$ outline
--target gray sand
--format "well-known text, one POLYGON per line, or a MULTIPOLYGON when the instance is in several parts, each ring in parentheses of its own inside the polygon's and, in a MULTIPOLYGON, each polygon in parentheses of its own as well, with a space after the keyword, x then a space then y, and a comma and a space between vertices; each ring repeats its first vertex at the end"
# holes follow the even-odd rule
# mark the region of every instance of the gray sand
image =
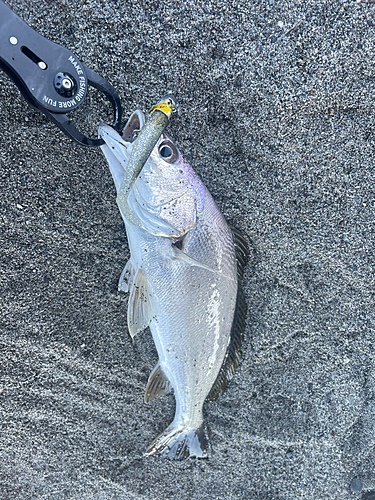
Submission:
MULTIPOLYGON (((8 4, 39 33, 70 48, 80 59, 110 81, 120 92, 126 116, 137 107, 146 110, 168 91, 175 93, 181 108, 168 130, 184 155, 208 187, 228 221, 243 231, 252 248, 244 279, 248 313, 243 362, 223 396, 204 407, 211 446, 210 459, 178 462, 142 457, 149 443, 174 417, 174 397, 170 395, 148 405, 142 400, 147 379, 157 356, 148 330, 131 342, 126 326, 127 295, 117 292, 117 280, 130 254, 115 199, 115 190, 102 152, 78 147, 27 105, 13 83, 1 72, 0 221, 1 268, 0 500, 76 500, 299 499, 320 500, 373 499, 375 495, 374 240, 375 3, 371 2, 201 1, 128 1, 8 0, 8 4)), ((94 132, 102 117, 93 95, 79 119, 94 132)))

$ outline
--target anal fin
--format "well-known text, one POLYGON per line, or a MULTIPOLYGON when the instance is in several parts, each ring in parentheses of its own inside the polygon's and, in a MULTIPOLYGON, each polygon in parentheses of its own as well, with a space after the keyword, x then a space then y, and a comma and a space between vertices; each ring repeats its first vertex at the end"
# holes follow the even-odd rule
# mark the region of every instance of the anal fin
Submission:
POLYGON ((146 403, 155 400, 164 395, 172 389, 170 382, 160 367, 159 363, 157 363, 150 375, 146 388, 144 398, 146 403))
POLYGON ((150 289, 146 275, 139 269, 137 270, 131 289, 128 306, 128 313, 127 315, 129 332, 132 338, 139 332, 145 329, 151 322, 155 315, 155 309, 152 291, 150 289))
POLYGON ((246 323, 246 317, 247 307, 241 285, 244 267, 248 258, 249 252, 247 243, 240 232, 236 228, 231 228, 232 232, 236 255, 238 283, 236 303, 231 332, 231 337, 223 363, 217 378, 208 395, 205 401, 214 401, 224 391, 240 362, 242 351, 241 349, 244 336, 244 332, 246 323))

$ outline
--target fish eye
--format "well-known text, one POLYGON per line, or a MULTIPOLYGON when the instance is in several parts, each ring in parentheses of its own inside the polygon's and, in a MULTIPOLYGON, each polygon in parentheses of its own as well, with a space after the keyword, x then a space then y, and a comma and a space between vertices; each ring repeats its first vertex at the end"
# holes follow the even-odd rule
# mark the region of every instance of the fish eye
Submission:
POLYGON ((160 153, 163 158, 168 158, 172 156, 173 155, 173 151, 172 150, 169 146, 165 145, 161 148, 160 149, 160 153))
POLYGON ((167 163, 171 163, 175 162, 178 157, 178 153, 176 147, 169 141, 164 141, 160 144, 159 149, 159 153, 163 160, 167 162, 167 163))

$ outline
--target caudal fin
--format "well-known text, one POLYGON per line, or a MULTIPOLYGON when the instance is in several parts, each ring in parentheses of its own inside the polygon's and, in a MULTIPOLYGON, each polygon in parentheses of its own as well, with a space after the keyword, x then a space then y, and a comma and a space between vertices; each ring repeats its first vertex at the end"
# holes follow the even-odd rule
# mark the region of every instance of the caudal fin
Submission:
POLYGON ((207 449, 208 445, 202 424, 199 428, 187 428, 180 425, 176 425, 172 424, 152 442, 146 453, 148 455, 158 454, 166 458, 173 460, 180 460, 191 457, 192 458, 207 458, 207 449))

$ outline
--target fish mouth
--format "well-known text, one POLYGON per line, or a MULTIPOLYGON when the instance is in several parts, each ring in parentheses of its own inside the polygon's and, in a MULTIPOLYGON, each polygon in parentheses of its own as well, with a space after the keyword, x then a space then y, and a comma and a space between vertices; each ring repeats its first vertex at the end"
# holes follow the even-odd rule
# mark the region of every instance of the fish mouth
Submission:
POLYGON ((133 142, 135 141, 137 134, 145 124, 145 115, 141 110, 137 110, 132 113, 124 128, 121 136, 110 126, 103 123, 99 124, 98 134, 104 141, 105 143, 101 148, 108 162, 117 192, 118 192, 124 178, 133 142))
POLYGON ((123 130, 122 139, 126 142, 133 143, 135 139, 137 134, 141 129, 145 123, 145 117, 144 113, 140 110, 135 110, 137 111, 133 112, 123 130))

